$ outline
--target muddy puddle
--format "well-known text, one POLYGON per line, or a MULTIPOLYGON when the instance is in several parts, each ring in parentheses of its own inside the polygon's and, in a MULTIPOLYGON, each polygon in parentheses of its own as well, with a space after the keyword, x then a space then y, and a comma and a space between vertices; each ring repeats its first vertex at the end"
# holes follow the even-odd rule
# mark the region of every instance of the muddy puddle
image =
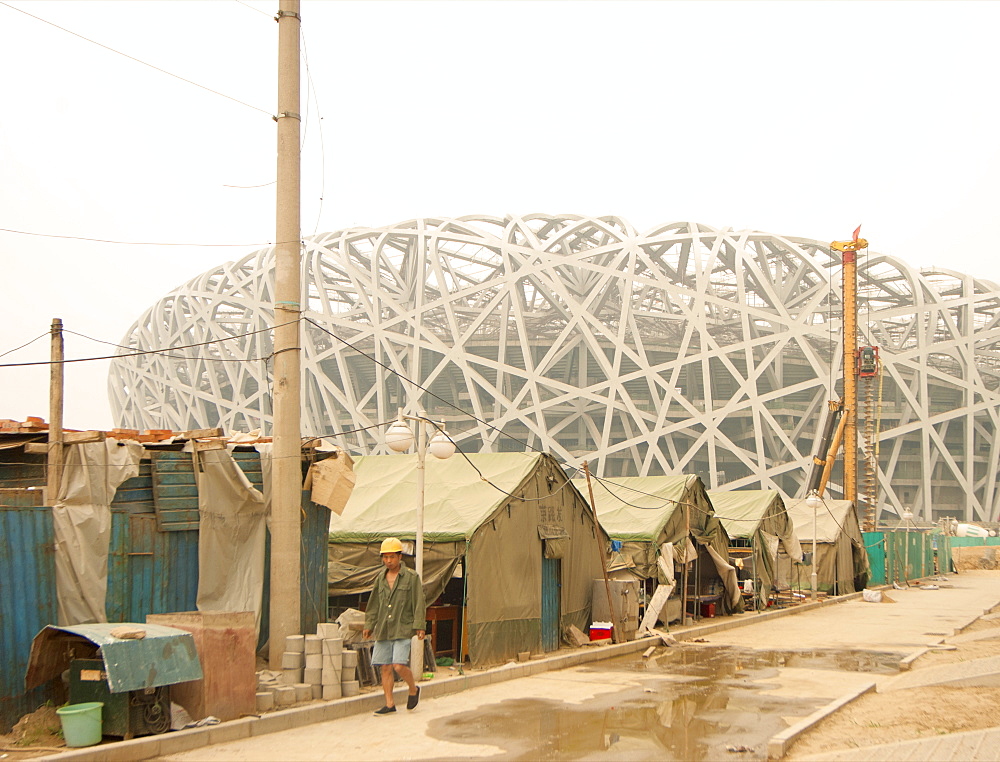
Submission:
POLYGON ((432 722, 427 734, 453 743, 488 744, 504 750, 488 760, 765 760, 767 739, 826 704, 829 699, 807 699, 773 695, 773 679, 783 667, 878 673, 898 672, 899 654, 836 650, 784 651, 756 651, 729 646, 682 646, 659 650, 648 660, 635 655, 606 661, 592 667, 594 673, 623 672, 642 683, 604 693, 578 704, 546 699, 518 698, 432 722))

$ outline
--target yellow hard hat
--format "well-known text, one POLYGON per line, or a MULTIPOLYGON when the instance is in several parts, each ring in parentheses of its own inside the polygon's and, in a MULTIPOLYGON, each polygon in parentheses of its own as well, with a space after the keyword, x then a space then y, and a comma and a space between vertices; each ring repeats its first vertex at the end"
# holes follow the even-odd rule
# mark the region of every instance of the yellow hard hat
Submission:
POLYGON ((402 552, 402 543, 398 538, 390 537, 382 541, 380 549, 380 554, 402 552))

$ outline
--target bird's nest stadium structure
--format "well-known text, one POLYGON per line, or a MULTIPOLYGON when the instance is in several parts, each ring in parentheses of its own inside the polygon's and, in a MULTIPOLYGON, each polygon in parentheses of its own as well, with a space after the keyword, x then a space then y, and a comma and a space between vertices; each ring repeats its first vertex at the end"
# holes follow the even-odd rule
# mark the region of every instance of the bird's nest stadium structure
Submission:
MULTIPOLYGON (((383 428, 401 409, 442 421, 464 451, 546 450, 573 467, 586 460, 599 476, 696 473, 711 487, 775 488, 799 496, 819 447, 828 403, 841 390, 840 256, 818 241, 688 223, 666 224, 640 234, 622 218, 537 215, 419 219, 381 228, 354 228, 304 239, 302 317, 303 435, 341 435, 332 440, 355 453, 384 452, 383 428)), ((869 415, 875 416, 881 518, 910 506, 921 519, 998 520, 1000 450, 994 446, 1000 412, 1000 292, 995 284, 949 270, 917 271, 898 259, 872 253, 858 257, 859 344, 879 346, 883 370, 869 415)), ((183 429, 219 426, 234 432, 271 426, 270 371, 274 252, 270 247, 207 272, 159 300, 128 331, 108 383, 118 426, 183 429)))

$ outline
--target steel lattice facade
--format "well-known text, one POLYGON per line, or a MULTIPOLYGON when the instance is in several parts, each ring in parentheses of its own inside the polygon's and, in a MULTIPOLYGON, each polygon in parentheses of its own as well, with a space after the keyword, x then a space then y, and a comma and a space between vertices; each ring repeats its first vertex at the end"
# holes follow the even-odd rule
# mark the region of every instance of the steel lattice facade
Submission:
MULTIPOLYGON (((320 436, 376 426, 337 438, 352 452, 385 452, 378 424, 422 408, 447 428, 465 451, 507 451, 541 447, 574 467, 586 459, 600 476, 697 472, 710 487, 774 488, 799 496, 820 440, 827 404, 841 389, 840 261, 823 242, 685 223, 666 224, 641 234, 620 217, 528 216, 414 220, 383 228, 355 228, 303 241, 303 434, 320 436), (423 393, 404 379, 416 380, 434 394, 423 393)), ((880 510, 895 513, 908 504, 921 519, 953 515, 968 520, 997 520, 1000 507, 996 437, 1000 412, 1000 291, 995 284, 951 271, 917 271, 898 259, 872 253, 859 257, 859 343, 880 346, 882 364, 879 448, 880 510)), ((139 428, 268 430, 274 251, 268 248, 203 274, 160 300, 131 329, 121 343, 131 351, 204 346, 116 359, 108 385, 118 425, 139 428)))

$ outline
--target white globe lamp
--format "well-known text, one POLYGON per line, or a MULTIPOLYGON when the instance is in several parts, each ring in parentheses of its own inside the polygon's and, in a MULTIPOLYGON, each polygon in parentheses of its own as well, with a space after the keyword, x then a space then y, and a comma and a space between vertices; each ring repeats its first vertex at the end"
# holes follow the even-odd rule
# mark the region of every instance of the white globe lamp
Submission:
POLYGON ((412 430, 402 420, 398 420, 387 429, 385 437, 386 446, 391 450, 398 453, 404 452, 412 446, 414 441, 414 436, 412 430))

